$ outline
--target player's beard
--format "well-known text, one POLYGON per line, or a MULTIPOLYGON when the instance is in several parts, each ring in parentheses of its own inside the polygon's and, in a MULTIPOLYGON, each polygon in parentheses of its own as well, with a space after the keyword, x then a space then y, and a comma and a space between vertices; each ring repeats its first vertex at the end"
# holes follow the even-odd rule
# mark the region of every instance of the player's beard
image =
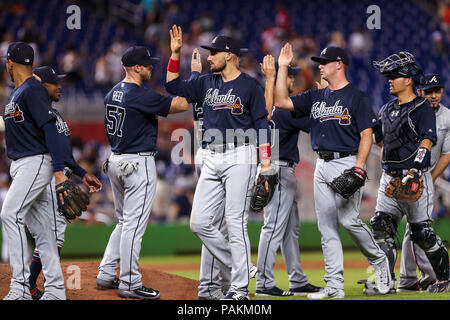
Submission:
POLYGON ((224 60, 222 65, 214 66, 213 68, 212 64, 210 68, 212 73, 221 72, 225 69, 226 65, 226 63, 224 60))

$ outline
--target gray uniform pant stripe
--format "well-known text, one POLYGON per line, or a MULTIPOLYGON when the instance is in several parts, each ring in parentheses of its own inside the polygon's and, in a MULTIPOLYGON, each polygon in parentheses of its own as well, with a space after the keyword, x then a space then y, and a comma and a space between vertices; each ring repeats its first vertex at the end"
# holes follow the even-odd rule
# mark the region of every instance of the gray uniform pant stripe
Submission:
POLYGON ((435 273, 423 249, 422 249, 411 240, 411 232, 409 223, 407 223, 402 245, 402 250, 400 268, 400 274, 398 286, 401 287, 408 287, 414 285, 418 281, 416 268, 419 268, 421 276, 420 281, 424 283, 434 283, 437 279, 435 273))
MULTIPOLYGON (((214 257, 204 245, 202 245, 201 252, 201 260, 198 291, 198 297, 208 297, 213 295, 218 291, 227 292, 230 286, 231 274, 231 269, 214 257)), ((223 198, 216 214, 213 216, 212 224, 217 227, 227 240, 228 238, 228 232, 225 220, 225 202, 223 198)), ((199 177, 203 165, 204 159, 209 152, 207 149, 202 149, 198 149, 195 158, 196 172, 199 177)))
POLYGON ((39 251, 43 268, 43 273, 46 280, 44 286, 45 291, 52 294, 61 299, 65 299, 64 279, 62 273, 55 239, 50 218, 51 212, 48 212, 48 205, 49 201, 46 189, 52 178, 51 156, 48 154, 22 158, 12 162, 10 170, 13 180, 4 202, 2 210, 2 219, 4 227, 10 246, 10 262, 12 274, 11 285, 11 291, 22 292, 29 289, 28 279, 30 272, 27 262, 29 258, 28 244, 25 231, 25 222, 36 243, 36 247, 39 251))
POLYGON ((256 148, 252 146, 244 146, 222 153, 214 153, 208 151, 196 189, 194 199, 190 223, 191 229, 200 239, 205 246, 217 260, 221 262, 231 269, 231 282, 230 291, 248 293, 250 258, 250 251, 247 230, 247 223, 249 207, 248 196, 250 198, 256 170, 256 148), (229 238, 229 242, 213 222, 217 214, 225 197, 225 215, 229 238))
MULTIPOLYGON (((264 289, 266 289, 266 283, 268 279, 266 277, 267 260, 268 258, 269 250, 273 237, 274 234, 277 228, 278 216, 281 203, 281 196, 282 188, 281 184, 278 184, 277 189, 278 203, 276 211, 275 219, 272 232, 271 232, 269 240, 267 246, 267 250, 264 259, 263 267, 261 271, 264 279, 263 286, 264 289)), ((281 180, 282 178, 282 174, 281 170, 278 171, 279 175, 279 179, 281 180)), ((270 270, 269 272, 273 273, 273 265, 270 266, 270 270)))
MULTIPOLYGON (((417 275, 416 268, 419 268, 421 275, 420 280, 424 283, 432 283, 437 279, 434 271, 424 251, 411 240, 411 233, 409 223, 407 223, 402 245, 402 251, 400 267, 399 287, 408 287, 414 285, 417 281, 417 275)), ((434 190, 430 172, 425 172, 423 175, 424 188, 423 195, 417 200, 418 204, 418 208, 413 207, 396 212, 388 212, 393 214, 398 223, 402 218, 406 214, 408 222, 420 222, 432 219, 431 215, 433 210, 434 190)), ((380 201, 380 208, 384 208, 384 202, 380 201)), ((379 196, 382 191, 380 186, 379 196)))
MULTIPOLYGON (((28 242, 25 236, 25 242, 22 237, 21 227, 19 224, 19 220, 18 216, 23 207, 24 204, 40 173, 44 159, 44 157, 42 154, 41 159, 41 160, 38 171, 37 171, 32 183, 25 196, 25 197, 22 202, 19 209, 16 213, 16 223, 15 221, 18 231, 19 236, 20 234, 20 239, 22 255, 21 254, 22 264, 22 273, 23 279, 27 279, 25 275, 25 266, 27 263, 24 259, 25 254, 24 252, 24 248, 25 246, 27 250, 28 242)), ((23 286, 23 291, 28 290, 25 285, 24 283, 23 286)))
POLYGON ((279 183, 271 200, 264 210, 264 224, 261 230, 258 248, 258 272, 256 284, 256 289, 268 289, 277 285, 274 279, 274 268, 276 261, 278 248, 281 248, 281 252, 285 262, 289 277, 289 288, 296 288, 307 284, 308 279, 304 274, 301 268, 299 242, 298 244, 300 225, 296 200, 297 184, 294 168, 272 165, 278 171, 279 177, 279 183))
POLYGON ((333 191, 327 184, 342 173, 343 171, 352 167, 356 160, 356 156, 349 156, 347 157, 333 160, 326 162, 322 159, 317 159, 314 177, 314 198, 319 230, 321 233, 322 250, 324 255, 326 273, 324 279, 328 287, 339 289, 344 289, 344 282, 343 251, 339 231, 339 226, 342 226, 348 233, 356 245, 366 257, 371 265, 376 264, 385 259, 385 254, 376 243, 371 232, 365 224, 360 220, 359 213, 360 205, 362 194, 361 189, 348 199, 345 199, 333 191))
MULTIPOLYGON (((145 158, 145 166, 146 178, 147 182, 145 186, 144 196, 144 200, 142 206, 141 214, 140 215, 133 235, 131 248, 130 255, 130 267, 129 265, 130 270, 132 270, 133 256, 133 248, 135 244, 136 234, 138 229, 144 212, 146 200, 147 200, 147 193, 149 182, 148 175, 147 158, 145 158)), ((130 271, 129 278, 129 289, 131 290, 132 279, 132 275, 130 271)))
POLYGON ((65 232, 67 224, 65 218, 59 213, 58 208, 56 195, 55 188, 55 179, 53 178, 51 182, 47 188, 48 200, 49 198, 47 209, 46 211, 48 212, 52 221, 52 230, 54 231, 55 235, 56 242, 58 247, 62 247, 64 243, 65 237, 65 232))
POLYGON ((114 205, 118 221, 117 225, 111 235, 102 260, 99 267, 99 273, 97 277, 104 280, 112 280, 116 275, 120 262, 120 280, 119 289, 134 290, 142 286, 142 276, 139 272, 139 258, 141 249, 142 239, 145 232, 155 194, 156 186, 156 168, 153 156, 142 156, 135 154, 128 154, 116 155, 112 154, 109 158, 109 163, 108 176, 110 180, 113 193, 114 205), (136 169, 128 174, 123 172, 120 165, 122 163, 129 163, 129 168, 133 163, 136 169))
MULTIPOLYGON (((213 287, 215 278, 216 278, 217 269, 221 267, 217 266, 217 264, 220 262, 217 262, 215 257, 211 255, 211 259, 212 259, 211 263, 210 272, 210 277, 208 285, 208 291, 210 295, 214 294, 215 287, 213 287)), ((218 227, 220 231, 222 228, 225 216, 224 211, 223 213, 220 220, 219 226, 218 227)))

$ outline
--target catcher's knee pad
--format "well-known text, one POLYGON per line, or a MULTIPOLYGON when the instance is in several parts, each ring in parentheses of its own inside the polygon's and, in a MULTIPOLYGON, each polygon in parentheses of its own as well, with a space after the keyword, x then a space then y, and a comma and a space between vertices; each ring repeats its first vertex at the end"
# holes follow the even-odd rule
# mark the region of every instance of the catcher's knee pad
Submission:
POLYGON ((375 216, 371 218, 369 224, 374 234, 374 238, 377 240, 386 239, 390 238, 394 239, 395 235, 397 231, 397 224, 394 218, 391 214, 384 212, 378 211, 375 216))
POLYGON ((419 223, 411 223, 411 237, 412 241, 418 245, 424 250, 435 273, 438 281, 448 280, 449 276, 449 257, 447 249, 442 242, 439 236, 436 235, 434 231, 431 227, 429 222, 423 222, 419 223))
POLYGON ((383 212, 377 212, 375 216, 371 218, 370 222, 370 226, 374 234, 374 238, 379 246, 385 253, 388 259, 390 271, 393 275, 397 256, 396 244, 394 239, 397 229, 397 224, 395 220, 391 214, 383 212))
POLYGON ((421 222, 419 223, 410 223, 411 231, 411 240, 415 243, 426 252, 435 246, 437 242, 437 237, 430 225, 430 222, 421 222))

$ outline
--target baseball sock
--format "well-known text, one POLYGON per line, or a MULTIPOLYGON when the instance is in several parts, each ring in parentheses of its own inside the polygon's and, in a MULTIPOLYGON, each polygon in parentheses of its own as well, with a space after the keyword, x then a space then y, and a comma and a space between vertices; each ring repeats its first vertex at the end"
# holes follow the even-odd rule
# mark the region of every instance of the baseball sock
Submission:
POLYGON ((30 289, 31 294, 36 291, 36 286, 37 288, 36 282, 39 275, 42 269, 42 266, 39 254, 37 250, 35 250, 33 254, 32 260, 30 266, 30 275, 29 279, 30 289))
MULTIPOLYGON (((32 260, 30 266, 30 275, 29 280, 30 288, 30 292, 32 295, 36 292, 37 288, 37 279, 42 269, 42 266, 39 254, 37 250, 35 250, 33 254, 32 260)), ((60 248, 58 245, 58 254, 60 255, 61 246, 60 248)), ((45 278, 44 281, 45 283, 45 278)))

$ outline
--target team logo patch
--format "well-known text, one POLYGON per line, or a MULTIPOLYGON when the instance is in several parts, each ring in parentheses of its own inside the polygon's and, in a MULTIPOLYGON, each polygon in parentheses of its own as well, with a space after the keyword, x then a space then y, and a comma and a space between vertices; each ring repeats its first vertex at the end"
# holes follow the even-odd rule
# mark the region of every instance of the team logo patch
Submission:
POLYGON ((6 105, 4 113, 4 120, 10 119, 10 118, 14 119, 15 122, 23 122, 24 120, 23 112, 20 108, 20 106, 13 101, 12 101, 6 105))
POLYGON ((314 119, 318 119, 322 122, 332 120, 338 120, 340 125, 350 125, 351 121, 351 117, 349 114, 348 108, 343 108, 345 107, 339 105, 340 101, 341 100, 337 100, 333 106, 327 107, 325 101, 318 101, 314 103, 311 110, 311 114, 314 119))
POLYGON ((62 118, 59 114, 54 113, 57 119, 56 124, 57 129, 58 133, 63 134, 66 136, 68 136, 70 135, 70 131, 68 126, 67 124, 62 118))
POLYGON ((418 189, 419 185, 419 184, 415 182, 411 184, 410 188, 411 192, 412 192, 416 193, 418 189))
POLYGON ((230 109, 233 115, 239 115, 243 114, 243 106, 241 102, 241 98, 236 96, 232 94, 233 89, 231 89, 224 95, 220 95, 218 89, 209 88, 206 94, 204 104, 211 106, 213 110, 230 109))

